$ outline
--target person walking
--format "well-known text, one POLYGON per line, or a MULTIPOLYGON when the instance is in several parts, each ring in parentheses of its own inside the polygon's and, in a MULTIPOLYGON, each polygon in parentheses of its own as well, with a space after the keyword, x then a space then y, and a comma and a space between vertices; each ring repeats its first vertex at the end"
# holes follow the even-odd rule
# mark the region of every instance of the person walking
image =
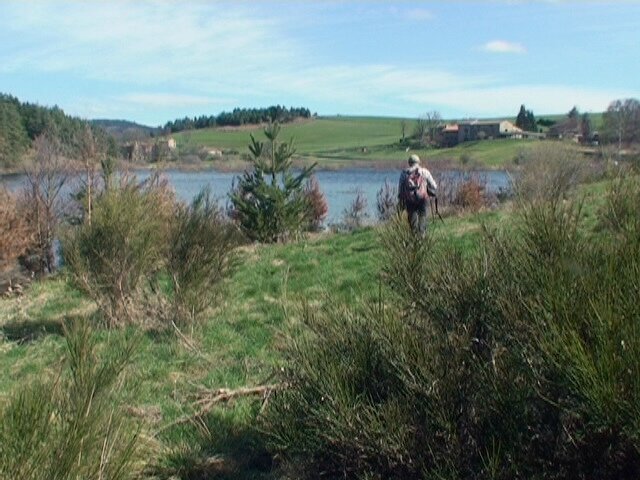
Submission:
POLYGON ((401 172, 398 191, 398 198, 400 207, 406 210, 409 224, 413 232, 421 236, 426 235, 427 225, 429 196, 436 196, 437 185, 432 175, 428 169, 420 166, 420 159, 418 155, 412 154, 408 159, 408 167, 401 172))

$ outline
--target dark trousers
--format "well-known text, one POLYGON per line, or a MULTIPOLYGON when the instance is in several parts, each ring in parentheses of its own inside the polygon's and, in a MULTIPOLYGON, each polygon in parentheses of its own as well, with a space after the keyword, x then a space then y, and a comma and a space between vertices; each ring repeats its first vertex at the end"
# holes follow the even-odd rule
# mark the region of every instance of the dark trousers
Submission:
POLYGON ((414 233, 423 236, 426 234, 427 228, 427 222, 428 218, 427 211, 427 201, 416 204, 406 205, 408 218, 409 223, 411 228, 414 233))

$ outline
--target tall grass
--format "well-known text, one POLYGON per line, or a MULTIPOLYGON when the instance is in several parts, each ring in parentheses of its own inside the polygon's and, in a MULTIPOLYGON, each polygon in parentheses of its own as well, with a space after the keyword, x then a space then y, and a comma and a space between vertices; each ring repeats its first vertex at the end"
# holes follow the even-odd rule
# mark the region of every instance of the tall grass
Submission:
POLYGON ((104 352, 98 353, 95 337, 84 321, 78 321, 67 326, 65 333, 67 345, 66 358, 67 368, 56 377, 46 379, 20 388, 0 410, 0 478, 33 480, 100 479, 131 479, 139 477, 149 452, 138 434, 139 429, 125 412, 118 395, 123 387, 122 372, 129 362, 135 343, 130 337, 120 343, 110 342, 104 352))
POLYGON ((294 476, 342 478, 634 478, 640 474, 640 383, 640 357, 637 320, 640 316, 640 238, 630 215, 619 215, 624 225, 615 227, 616 235, 594 235, 583 228, 582 200, 571 195, 572 174, 559 168, 552 187, 544 195, 520 196, 514 224, 507 230, 486 231, 480 253, 469 255, 431 237, 419 242, 400 221, 391 222, 380 235, 385 252, 383 278, 387 288, 366 309, 329 302, 325 309, 307 309, 302 330, 295 333, 286 350, 288 359, 284 376, 291 389, 277 393, 269 406, 264 427, 270 436, 271 446, 294 476))

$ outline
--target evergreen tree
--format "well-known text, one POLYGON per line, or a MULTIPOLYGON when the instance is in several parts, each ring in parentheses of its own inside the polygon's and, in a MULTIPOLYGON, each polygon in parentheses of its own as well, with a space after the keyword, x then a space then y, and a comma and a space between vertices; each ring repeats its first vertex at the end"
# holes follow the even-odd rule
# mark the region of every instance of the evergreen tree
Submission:
POLYGON ((526 126, 525 130, 528 131, 536 131, 536 120, 534 115, 532 111, 531 110, 527 110, 526 115, 526 126))
POLYGON ((569 119, 577 119, 579 115, 579 112, 576 106, 574 106, 568 113, 567 115, 569 119))
POLYGON ((14 167, 19 164, 22 156, 26 151, 30 142, 23 124, 18 107, 9 97, 0 97, 0 168, 9 168, 14 167))
POLYGON ((526 109, 524 103, 520 108, 519 112, 516 118, 516 126, 521 129, 525 131, 536 131, 536 122, 535 117, 532 111, 526 109))
POLYGON ((525 105, 523 104, 522 104, 516 118, 516 126, 521 129, 525 131, 525 126, 527 121, 525 105))
POLYGON ((310 177, 316 164, 304 168, 294 176, 292 169, 292 160, 295 150, 292 139, 287 143, 279 143, 277 139, 280 132, 280 125, 276 122, 269 125, 263 130, 268 142, 257 141, 251 134, 251 143, 249 147, 253 169, 244 173, 229 195, 232 205, 231 214, 248 238, 262 242, 271 242, 284 241, 303 231, 309 222, 309 209, 304 192, 305 181, 310 177))

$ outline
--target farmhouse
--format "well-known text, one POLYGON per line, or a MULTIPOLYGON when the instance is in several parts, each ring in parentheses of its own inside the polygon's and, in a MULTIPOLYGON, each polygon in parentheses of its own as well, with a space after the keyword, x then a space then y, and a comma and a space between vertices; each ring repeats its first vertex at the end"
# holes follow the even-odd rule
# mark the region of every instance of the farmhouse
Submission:
POLYGON ((472 120, 474 121, 464 121, 453 124, 448 124, 444 126, 440 132, 443 146, 453 146, 468 141, 488 139, 509 138, 515 139, 539 137, 539 134, 525 131, 516 126, 511 122, 506 120, 486 121, 472 120))

